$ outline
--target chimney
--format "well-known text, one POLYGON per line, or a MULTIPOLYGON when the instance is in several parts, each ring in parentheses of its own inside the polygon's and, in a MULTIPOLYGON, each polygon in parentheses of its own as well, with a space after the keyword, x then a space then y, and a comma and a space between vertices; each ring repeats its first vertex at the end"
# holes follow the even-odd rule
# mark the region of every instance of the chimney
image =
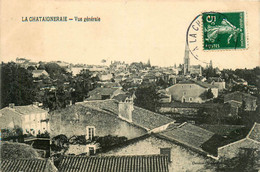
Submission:
POLYGON ((15 104, 13 103, 9 103, 9 108, 14 108, 15 104))
POLYGON ((132 122, 132 111, 134 110, 133 99, 131 98, 126 98, 124 102, 119 102, 118 106, 119 110, 119 117, 127 121, 132 122))
POLYGON ((171 148, 160 148, 160 154, 163 155, 167 155, 168 157, 168 162, 171 162, 171 148))

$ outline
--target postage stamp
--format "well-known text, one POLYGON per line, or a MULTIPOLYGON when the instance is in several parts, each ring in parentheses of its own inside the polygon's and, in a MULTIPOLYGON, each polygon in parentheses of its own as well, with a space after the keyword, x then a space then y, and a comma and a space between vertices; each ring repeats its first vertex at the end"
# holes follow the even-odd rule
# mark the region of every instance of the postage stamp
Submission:
POLYGON ((245 16, 244 12, 225 12, 221 13, 217 12, 207 12, 202 14, 203 30, 203 49, 206 50, 210 50, 241 49, 245 49, 246 47, 246 43, 245 22, 245 16))

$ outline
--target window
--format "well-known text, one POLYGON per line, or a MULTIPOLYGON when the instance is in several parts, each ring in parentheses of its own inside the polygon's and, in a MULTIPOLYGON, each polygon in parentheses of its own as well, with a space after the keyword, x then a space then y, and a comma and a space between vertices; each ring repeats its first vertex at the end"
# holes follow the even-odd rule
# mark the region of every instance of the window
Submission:
POLYGON ((86 129, 87 130, 86 133, 86 139, 88 140, 92 140, 95 135, 95 127, 93 126, 87 126, 86 129))
POLYGON ((193 101, 193 98, 191 97, 190 96, 189 101, 193 101))
POLYGON ((95 154, 95 148, 93 147, 89 147, 89 154, 90 156, 95 154))
POLYGON ((183 95, 186 95, 186 92, 183 92, 183 95))
POLYGON ((168 161, 171 162, 171 148, 160 148, 160 154, 163 155, 167 155, 168 157, 168 161))

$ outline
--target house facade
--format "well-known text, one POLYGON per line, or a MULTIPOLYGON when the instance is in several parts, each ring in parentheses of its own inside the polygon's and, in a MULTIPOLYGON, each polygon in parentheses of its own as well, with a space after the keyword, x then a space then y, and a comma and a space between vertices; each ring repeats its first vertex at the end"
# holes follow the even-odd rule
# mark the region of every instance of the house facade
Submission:
POLYGON ((15 106, 14 104, 10 104, 9 107, 6 107, 0 110, 0 120, 4 122, 2 123, 1 124, 1 128, 12 128, 15 126, 21 127, 23 130, 23 134, 29 133, 33 135, 37 135, 39 133, 44 133, 45 131, 49 131, 48 111, 42 109, 37 106, 33 105, 21 106, 15 106), (12 118, 9 117, 12 116, 12 118))
POLYGON ((214 86, 205 83, 192 81, 182 81, 170 87, 166 88, 166 92, 171 95, 173 100, 182 102, 186 102, 193 103, 191 102, 201 103, 205 101, 207 99, 205 95, 208 90, 211 89, 211 93, 212 91, 214 97, 217 97, 218 95, 218 89, 214 86))

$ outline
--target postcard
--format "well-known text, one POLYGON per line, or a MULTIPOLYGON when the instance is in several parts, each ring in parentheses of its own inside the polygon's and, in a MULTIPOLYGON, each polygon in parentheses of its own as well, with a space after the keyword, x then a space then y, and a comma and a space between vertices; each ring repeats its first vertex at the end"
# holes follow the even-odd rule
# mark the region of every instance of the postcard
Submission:
POLYGON ((260 157, 260 26, 259 1, 233 0, 229 1, 189 0, 112 0, 108 1, 102 0, 95 1, 89 0, 1 0, 0 5, 0 50, 1 70, 0 127, 1 171, 58 171, 119 172, 134 171, 138 172, 227 171, 259 171, 260 157))

